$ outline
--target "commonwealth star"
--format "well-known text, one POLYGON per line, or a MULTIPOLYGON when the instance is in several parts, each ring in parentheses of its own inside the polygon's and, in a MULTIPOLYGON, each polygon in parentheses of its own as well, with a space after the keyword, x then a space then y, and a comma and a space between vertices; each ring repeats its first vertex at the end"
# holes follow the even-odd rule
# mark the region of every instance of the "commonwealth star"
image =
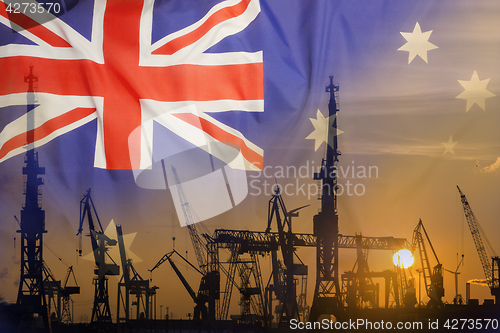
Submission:
POLYGON ((317 110, 317 119, 309 118, 314 127, 314 131, 305 138, 308 139, 315 139, 315 152, 320 147, 323 142, 325 142, 333 148, 333 137, 345 132, 333 127, 333 124, 336 116, 324 117, 320 110, 317 110))

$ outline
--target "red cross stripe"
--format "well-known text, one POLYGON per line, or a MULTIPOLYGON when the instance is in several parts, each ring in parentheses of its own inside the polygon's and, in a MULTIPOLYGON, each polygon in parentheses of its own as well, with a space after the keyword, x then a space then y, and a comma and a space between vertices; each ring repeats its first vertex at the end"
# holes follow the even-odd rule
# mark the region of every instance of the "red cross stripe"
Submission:
MULTIPOLYGON (((263 62, 236 64, 206 65, 198 64, 176 64, 164 66, 140 66, 140 30, 144 1, 134 0, 108 0, 105 9, 103 25, 103 43, 102 47, 104 63, 99 63, 89 59, 54 59, 21 55, 0 58, 0 67, 3 71, 0 83, 0 95, 5 95, 26 92, 26 85, 23 79, 26 71, 31 65, 39 78, 38 92, 69 96, 86 96, 103 97, 102 122, 102 135, 107 169, 131 169, 135 162, 130 161, 128 140, 131 132, 142 125, 141 99, 163 102, 202 101, 231 100, 239 101, 250 100, 263 100, 264 95, 263 82, 263 62)), ((155 54, 171 54, 185 45, 195 43, 207 30, 224 20, 241 15, 247 7, 250 0, 244 0, 236 5, 218 11, 201 28, 183 38, 173 41, 156 50, 155 54)), ((43 40, 50 40, 56 51, 68 47, 45 27, 35 26, 27 30, 43 40)), ((0 15, 8 19, 5 8, 0 7, 0 15)), ((17 24, 33 24, 28 20, 18 19, 17 24)))

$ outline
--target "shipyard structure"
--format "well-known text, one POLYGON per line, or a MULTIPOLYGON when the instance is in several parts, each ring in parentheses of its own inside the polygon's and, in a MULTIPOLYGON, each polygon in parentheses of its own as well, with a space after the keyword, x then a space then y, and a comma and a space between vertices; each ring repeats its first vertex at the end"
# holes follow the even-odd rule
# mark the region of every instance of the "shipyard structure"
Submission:
MULTIPOLYGON (((156 296, 162 291, 149 280, 142 277, 126 254, 122 226, 116 226, 117 239, 110 238, 104 232, 89 188, 80 201, 79 236, 87 230, 95 260, 93 298, 90 323, 75 323, 70 306, 71 296, 80 292, 72 266, 68 268, 67 276, 61 281, 55 278, 43 259, 43 236, 45 232, 45 214, 41 204, 42 168, 34 144, 34 118, 32 110, 35 103, 34 85, 38 79, 30 67, 30 74, 24 78, 28 85, 26 153, 22 171, 25 176, 25 203, 21 210, 21 260, 19 288, 16 304, 1 307, 0 318, 1 332, 273 332, 288 332, 295 329, 320 331, 336 329, 366 331, 398 328, 397 323, 423 323, 416 327, 398 327, 423 332, 436 330, 431 324, 438 320, 447 320, 450 326, 464 318, 479 321, 489 317, 490 329, 498 328, 500 317, 499 257, 487 253, 480 226, 463 192, 458 188, 466 219, 483 269, 484 277, 494 299, 479 304, 468 293, 463 298, 456 289, 452 305, 444 303, 443 266, 433 246, 423 221, 418 221, 411 240, 389 236, 344 235, 341 231, 337 209, 337 167, 340 155, 337 133, 338 87, 331 76, 327 85, 329 121, 327 149, 318 173, 313 178, 321 183, 321 205, 318 213, 311 218, 312 233, 293 232, 293 220, 306 205, 289 211, 278 188, 269 199, 267 227, 263 230, 238 230, 218 229, 200 234, 201 223, 196 223, 192 209, 179 180, 179 171, 174 165, 170 166, 187 226, 186 231, 192 243, 197 262, 191 262, 174 248, 162 256, 149 271, 153 272, 167 262, 172 268, 193 304, 192 316, 187 320, 175 320, 157 313, 156 296), (371 271, 368 256, 369 251, 386 251, 398 258, 394 266, 382 271, 371 271), (417 297, 415 278, 404 261, 404 251, 408 251, 416 260, 425 298, 417 297), (354 251, 356 260, 351 271, 340 272, 341 251, 354 251), (315 265, 307 266, 297 253, 304 247, 315 248, 315 265), (199 272, 199 282, 188 281, 178 266, 179 261, 199 272), (261 265, 262 257, 270 258, 272 269, 269 276, 263 276, 261 265), (117 307, 112 309, 109 299, 110 287, 118 291, 117 307), (110 247, 118 247, 121 261, 115 262, 108 255, 110 247), (314 287, 312 304, 308 304, 307 283, 313 279, 314 287), (241 308, 238 314, 229 314, 230 304, 236 300, 241 308), (110 281, 108 276, 119 276, 118 283, 110 281), (344 324, 357 322, 355 327, 344 324), (384 285, 382 293, 379 281, 384 285)), ((453 273, 457 278, 461 262, 453 273)))

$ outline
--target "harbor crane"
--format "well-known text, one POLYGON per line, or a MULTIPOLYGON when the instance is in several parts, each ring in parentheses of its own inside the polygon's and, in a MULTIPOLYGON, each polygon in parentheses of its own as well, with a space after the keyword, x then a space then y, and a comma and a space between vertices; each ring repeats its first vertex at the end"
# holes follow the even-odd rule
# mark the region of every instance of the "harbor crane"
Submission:
POLYGON ((500 258, 494 252, 485 235, 484 236, 490 249, 491 255, 488 255, 480 232, 481 228, 468 202, 466 197, 458 186, 457 186, 461 199, 465 215, 477 252, 483 268, 484 274, 491 292, 495 299, 495 304, 499 304, 500 298, 500 258))
POLYGON ((91 190, 89 189, 80 202, 80 222, 77 235, 80 235, 80 240, 79 255, 82 255, 81 237, 83 230, 84 221, 87 220, 89 228, 92 248, 94 255, 96 267, 94 271, 95 275, 93 281, 95 288, 94 300, 91 321, 91 323, 99 323, 99 328, 111 327, 112 321, 109 303, 108 282, 107 276, 112 275, 119 275, 120 268, 109 255, 107 251, 110 246, 116 246, 117 241, 105 235, 94 205, 90 195, 91 190), (93 217, 94 215, 98 223, 99 229, 96 230, 93 217))
POLYGON ((204 274, 181 255, 174 249, 170 252, 164 255, 157 263, 153 268, 149 269, 150 272, 152 272, 166 261, 168 261, 175 272, 193 300, 196 305, 194 309, 194 314, 193 318, 196 320, 203 320, 207 319, 207 308, 205 304, 207 301, 207 295, 200 289, 197 295, 196 293, 182 274, 173 261, 171 257, 175 254, 183 260, 199 273, 204 274))
POLYGON ((127 258, 123 236, 122 227, 117 224, 116 228, 119 248, 122 266, 122 277, 118 284, 117 315, 117 324, 123 322, 128 323, 131 319, 131 306, 136 304, 136 320, 148 320, 153 318, 153 310, 152 301, 156 299, 156 286, 150 287, 150 281, 142 278, 133 265, 132 260, 127 258), (122 316, 121 306, 123 306, 123 316, 122 316), (130 298, 135 299, 133 302, 130 298))
POLYGON ((442 299, 444 295, 443 278, 443 267, 439 260, 421 219, 414 230, 412 242, 412 251, 413 253, 418 246, 424 281, 427 294, 430 299, 427 305, 428 308, 443 308, 444 306, 442 299), (431 267, 431 266, 425 245, 423 234, 425 236, 437 263, 435 266, 431 267))
MULTIPOLYGON (((278 260, 276 250, 272 251, 273 275, 274 282, 273 289, 280 303, 280 309, 278 315, 278 323, 288 323, 291 318, 300 319, 300 314, 296 294, 296 281, 293 275, 299 275, 306 276, 307 266, 294 263, 293 259, 296 255, 293 243, 294 234, 292 232, 292 227, 291 218, 297 216, 299 210, 308 206, 303 206, 288 212, 278 187, 269 201, 268 210, 268 225, 266 229, 266 233, 270 232, 273 220, 275 219, 278 231, 278 236, 283 260, 284 268, 278 260)), ((269 302, 272 300, 268 296, 269 302)))

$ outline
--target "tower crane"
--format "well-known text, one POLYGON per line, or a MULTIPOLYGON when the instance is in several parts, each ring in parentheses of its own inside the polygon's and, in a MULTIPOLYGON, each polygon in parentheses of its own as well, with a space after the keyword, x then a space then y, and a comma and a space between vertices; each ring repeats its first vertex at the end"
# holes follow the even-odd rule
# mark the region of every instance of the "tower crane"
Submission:
POLYGON ((83 225, 86 218, 89 226, 91 242, 95 260, 96 268, 94 271, 95 275, 93 282, 95 286, 95 290, 93 308, 92 312, 91 323, 99 323, 100 328, 104 328, 112 323, 109 301, 108 286, 108 275, 119 275, 120 268, 107 253, 109 247, 117 244, 116 240, 112 239, 105 235, 94 205, 90 195, 91 190, 89 189, 80 202, 80 222, 77 235, 80 235, 80 243, 79 254, 82 255, 81 241, 81 237, 83 230, 83 225), (99 228, 97 231, 94 224, 93 214, 99 224, 99 228))
MULTIPOLYGON (((500 298, 500 274, 499 270, 500 264, 500 257, 496 256, 490 244, 492 255, 488 255, 480 233, 480 226, 467 200, 466 196, 462 193, 461 189, 457 186, 457 188, 460 194, 465 216, 480 260, 483 268, 484 274, 491 291, 491 293, 495 298, 495 304, 499 304, 500 298)), ((485 240, 489 243, 485 236, 485 240)))
POLYGON ((175 167, 171 165, 172 172, 174 176, 175 183, 178 193, 179 198, 182 208, 186 223, 193 246, 195 254, 198 264, 200 270, 205 276, 207 263, 206 242, 203 241, 198 232, 196 227, 191 208, 184 192, 180 184, 181 184, 180 180, 175 167))
MULTIPOLYGON (((199 233, 195 225, 196 223, 193 216, 191 207, 182 188, 180 180, 175 167, 172 165, 171 167, 183 212, 198 264, 199 270, 203 276, 201 280, 198 293, 206 295, 209 304, 208 307, 208 313, 211 320, 215 320, 218 306, 217 302, 220 297, 220 276, 218 270, 207 270, 207 244, 206 237, 202 238, 199 233)), ((166 174, 165 169, 164 160, 162 160, 162 164, 165 175, 166 174)))
POLYGON ((444 307, 442 299, 444 295, 443 278, 443 269, 441 264, 433 247, 429 237, 421 220, 419 222, 414 230, 412 242, 412 251, 413 253, 418 245, 424 280, 427 294, 430 300, 427 304, 428 308, 440 308, 444 307), (424 234, 435 258, 437 265, 431 267, 424 240, 423 234, 424 234))

